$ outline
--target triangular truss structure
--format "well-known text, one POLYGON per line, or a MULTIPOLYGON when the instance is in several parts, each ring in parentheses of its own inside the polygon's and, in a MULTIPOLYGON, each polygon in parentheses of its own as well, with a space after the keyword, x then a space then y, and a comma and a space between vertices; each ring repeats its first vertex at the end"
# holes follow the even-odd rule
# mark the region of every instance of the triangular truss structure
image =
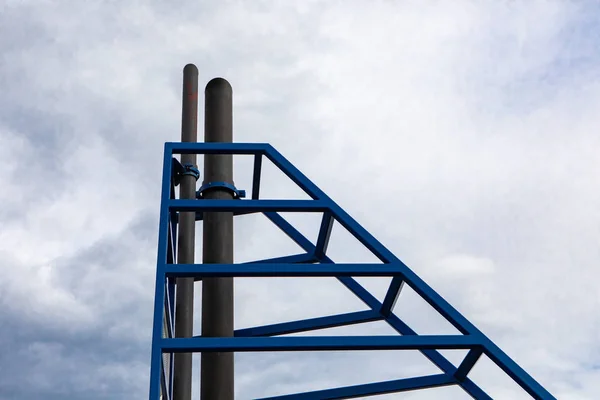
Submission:
POLYGON ((418 350, 441 370, 438 374, 272 397, 267 399, 347 399, 452 385, 458 385, 474 399, 492 399, 468 375, 483 353, 535 399, 556 399, 512 360, 488 338, 387 249, 269 144, 223 143, 166 143, 164 156, 151 364, 150 400, 170 399, 172 391, 172 354, 178 352, 204 352, 366 350, 418 350), (233 338, 174 338, 174 278, 179 277, 227 277, 335 277, 367 306, 369 310, 237 330, 233 338), (207 211, 230 211, 235 215, 262 213, 303 249, 304 253, 240 264, 176 264, 175 255, 177 212, 196 211, 198 220, 207 211), (173 176, 177 163, 173 154, 237 154, 254 155, 254 172, 251 198, 247 200, 175 200, 173 176), (454 335, 419 335, 391 311, 404 285, 410 287, 461 333, 454 335), (333 223, 342 225, 382 262, 374 264, 337 264, 326 254, 333 223), (264 200, 259 197, 262 160, 266 157, 310 196, 311 200, 264 200), (386 321, 399 335, 393 336, 280 336, 288 334, 357 324, 371 321, 386 321), (321 212, 323 216, 318 236, 314 244, 281 216, 280 212, 321 212), (352 277, 393 277, 382 303, 352 277), (460 349, 469 351, 457 368, 438 351, 445 349, 460 349))

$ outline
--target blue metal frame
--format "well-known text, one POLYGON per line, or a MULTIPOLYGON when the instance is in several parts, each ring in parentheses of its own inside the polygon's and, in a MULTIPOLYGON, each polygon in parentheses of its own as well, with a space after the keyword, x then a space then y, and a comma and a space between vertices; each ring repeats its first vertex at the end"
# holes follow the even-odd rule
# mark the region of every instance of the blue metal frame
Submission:
POLYGON ((533 398, 546 400, 555 398, 512 360, 489 339, 352 218, 269 144, 213 143, 165 143, 163 171, 150 379, 150 400, 158 400, 161 393, 170 400, 172 391, 172 369, 165 371, 161 354, 180 352, 243 351, 324 351, 331 350, 406 349, 419 350, 441 370, 442 374, 380 382, 266 398, 261 400, 286 399, 343 399, 453 385, 458 385, 475 399, 492 399, 467 376, 483 353, 503 370, 533 398), (193 277, 197 279, 216 276, 253 277, 288 276, 334 276, 368 306, 369 310, 235 330, 234 338, 174 338, 174 277, 193 277), (175 253, 177 215, 178 211, 195 211, 199 221, 205 211, 231 211, 236 215, 261 212, 302 248, 305 253, 239 264, 176 264, 175 253), (243 154, 255 156, 251 199, 238 201, 218 200, 175 200, 172 176, 173 154, 243 154), (392 312, 404 284, 408 285, 453 325, 461 333, 456 335, 430 336, 419 335, 392 312), (337 264, 326 255, 333 223, 341 224, 382 262, 377 264, 337 264), (312 200, 260 200, 260 176, 263 156, 267 158, 309 195, 312 200), (401 336, 275 337, 281 335, 356 324, 373 321, 385 321, 401 336), (279 212, 323 212, 323 217, 315 245, 281 216, 279 212), (355 280, 352 276, 391 276, 392 280, 382 303, 355 280), (458 369, 440 353, 439 349, 469 349, 458 369), (163 337, 163 324, 166 317, 168 324, 167 337, 163 337))

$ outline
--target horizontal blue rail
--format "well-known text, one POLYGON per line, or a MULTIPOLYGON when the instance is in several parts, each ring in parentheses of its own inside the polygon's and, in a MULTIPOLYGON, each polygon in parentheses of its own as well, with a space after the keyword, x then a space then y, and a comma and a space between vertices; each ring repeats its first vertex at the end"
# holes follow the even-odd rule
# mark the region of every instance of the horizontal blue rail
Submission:
POLYGON ((396 276, 400 274, 399 266, 388 264, 288 264, 267 263, 263 264, 165 264, 165 274, 170 277, 326 277, 349 276, 378 277, 385 276, 396 276))
POLYGON ((396 336, 338 336, 306 337, 221 337, 217 338, 209 337, 179 338, 163 339, 159 342, 163 352, 253 352, 276 351, 330 351, 353 350, 406 350, 429 349, 470 349, 481 345, 481 339, 468 335, 396 336))
POLYGON ((171 211, 188 211, 205 212, 214 211, 226 212, 245 211, 246 213, 275 211, 282 212, 325 212, 328 208, 328 202, 320 200, 237 200, 233 201, 229 200, 210 200, 205 199, 201 200, 170 200, 168 206, 171 211))
POLYGON ((268 150, 273 148, 270 144, 266 143, 204 143, 182 142, 167 142, 165 145, 165 153, 169 154, 169 157, 172 154, 225 154, 252 155, 265 154, 268 150))

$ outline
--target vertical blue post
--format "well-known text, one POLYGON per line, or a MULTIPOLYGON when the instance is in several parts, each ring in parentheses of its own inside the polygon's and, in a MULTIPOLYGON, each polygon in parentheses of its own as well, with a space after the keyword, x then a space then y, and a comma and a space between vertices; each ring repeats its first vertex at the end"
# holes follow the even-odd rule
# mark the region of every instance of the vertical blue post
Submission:
POLYGON ((152 338, 150 385, 149 396, 150 400, 159 400, 161 393, 162 357, 162 350, 160 346, 162 337, 162 332, 164 313, 165 291, 165 266, 167 261, 169 221, 169 211, 168 206, 170 194, 172 155, 171 149, 169 145, 165 145, 163 168, 161 204, 159 227, 157 263, 155 291, 154 314, 152 338))

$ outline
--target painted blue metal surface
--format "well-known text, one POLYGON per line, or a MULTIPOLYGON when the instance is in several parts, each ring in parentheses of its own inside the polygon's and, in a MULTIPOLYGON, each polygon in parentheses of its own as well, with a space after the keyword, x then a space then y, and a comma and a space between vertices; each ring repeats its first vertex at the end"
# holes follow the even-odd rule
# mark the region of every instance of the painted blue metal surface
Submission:
POLYGON ((198 180, 200 176, 199 168, 195 165, 189 164, 182 164, 184 170, 181 175, 189 175, 193 176, 196 180, 198 180))
POLYGON ((282 323, 262 326, 237 330, 233 333, 235 337, 251 337, 274 336, 331 328, 352 325, 362 323, 377 321, 382 319, 381 315, 372 310, 361 311, 307 319, 282 323))
POLYGON ((278 351, 330 351, 353 350, 408 350, 431 349, 467 349, 478 348, 481 344, 480 338, 469 335, 438 335, 426 336, 422 335, 404 336, 383 336, 349 336, 297 337, 223 337, 219 338, 211 337, 177 338, 161 339, 161 350, 169 352, 237 352, 278 351))
POLYGON ((444 374, 433 375, 366 384, 323 390, 314 391, 296 394, 271 397, 259 399, 260 400, 324 400, 347 399, 370 396, 379 395, 446 386, 457 384, 454 378, 444 374))
POLYGON ((215 182, 210 182, 203 184, 200 188, 196 193, 196 199, 203 199, 205 192, 211 189, 218 188, 223 188, 231 192, 232 196, 236 199, 241 199, 246 197, 246 194, 245 190, 240 190, 230 183, 221 181, 215 182))
POLYGON ((166 143, 164 154, 153 328, 150 379, 150 400, 158 400, 162 390, 163 398, 170 399, 172 371, 166 371, 162 358, 162 353, 214 351, 308 351, 408 349, 419 350, 441 370, 441 374, 366 384, 272 397, 267 399, 345 399, 452 385, 457 385, 475 399, 492 399, 467 376, 484 353, 535 399, 555 399, 552 395, 540 385, 463 316, 387 249, 269 144, 219 143, 166 143), (369 310, 235 330, 234 338, 174 338, 174 277, 199 278, 220 276, 249 277, 265 277, 334 276, 366 305, 369 310), (179 211, 196 211, 199 221, 205 211, 229 211, 237 215, 261 212, 303 249, 304 253, 238 264, 175 264, 175 252, 177 216, 179 211), (176 200, 174 194, 178 163, 173 161, 173 154, 239 154, 254 155, 254 161, 251 199, 238 201, 218 200, 176 200), (420 336, 392 312, 404 285, 409 286, 453 325, 461 333, 456 335, 420 336), (336 264, 327 254, 329 238, 335 222, 344 227, 382 263, 362 264, 336 264), (303 190, 313 200, 260 200, 260 176, 264 156, 268 159, 303 190), (288 334, 356 324, 374 321, 386 321, 400 336, 336 336, 280 337, 288 334), (281 212, 321 212, 323 216, 318 235, 312 242, 279 214, 281 212), (352 276, 391 276, 392 280, 382 303, 355 280, 352 276), (458 368, 440 353, 439 349, 470 349, 458 368), (167 321, 167 332, 164 338, 162 328, 165 317, 167 321))
POLYGON ((165 270, 166 276, 171 277, 276 277, 326 277, 349 276, 375 277, 380 276, 393 276, 400 273, 399 268, 392 264, 311 264, 305 265, 273 263, 257 264, 247 263, 245 264, 178 264, 168 265, 165 270))

